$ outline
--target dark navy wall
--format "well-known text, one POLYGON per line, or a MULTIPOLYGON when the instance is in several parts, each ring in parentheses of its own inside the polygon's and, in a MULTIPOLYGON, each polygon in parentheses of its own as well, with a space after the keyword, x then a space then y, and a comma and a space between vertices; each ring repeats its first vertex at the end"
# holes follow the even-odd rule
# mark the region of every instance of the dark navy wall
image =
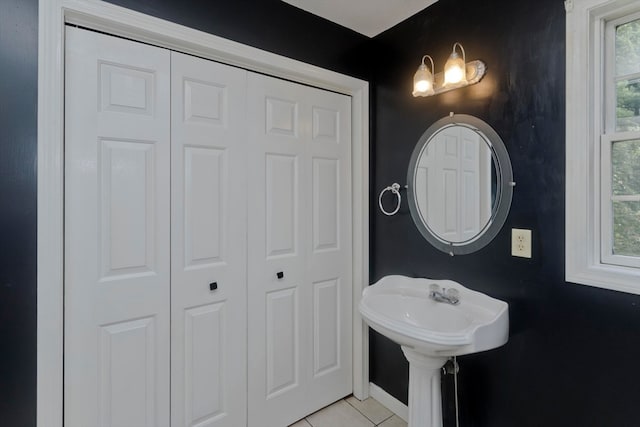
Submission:
MULTIPOLYGON (((507 301, 510 305, 511 338, 503 348, 460 358, 459 390, 461 427, 580 427, 639 426, 640 385, 640 297, 568 283, 564 281, 565 115, 565 13, 562 0, 517 1, 509 0, 443 0, 375 39, 378 64, 374 97, 376 122, 374 135, 371 202, 371 281, 393 274, 457 280, 464 285, 507 301), (493 242, 473 255, 450 257, 432 248, 418 233, 405 204, 395 217, 382 216, 376 205, 378 191, 394 182, 405 183, 407 167, 413 147, 425 128, 451 111, 475 115, 489 123, 502 136, 511 157, 516 185, 511 212, 503 229, 493 242), (430 98, 412 98, 411 80, 423 54, 430 53, 441 71, 455 41, 463 43, 469 59, 483 59, 488 65, 488 75, 477 85, 430 98), (510 256, 510 228, 533 229, 533 258, 529 260, 510 256)), ((371 380, 406 403, 408 382, 407 365, 399 347, 374 332, 371 336, 371 380)), ((445 425, 453 426, 451 382, 445 383, 445 425)))
POLYGON ((366 79, 369 71, 366 66, 367 56, 362 55, 361 50, 370 39, 357 33, 294 7, 280 0, 191 0, 187 1, 165 0, 105 0, 111 3, 194 28, 268 51, 276 53, 346 74, 366 79))
MULTIPOLYGON (((37 64, 38 0, 0 0, 0 427, 35 427, 36 415, 36 281, 37 135, 37 64)), ((112 0, 117 4, 273 52, 361 78, 367 78, 366 56, 361 56, 369 39, 276 0, 112 0)))
POLYGON ((0 0, 0 426, 27 426, 35 424, 36 366, 36 178, 37 76, 37 0, 0 0))

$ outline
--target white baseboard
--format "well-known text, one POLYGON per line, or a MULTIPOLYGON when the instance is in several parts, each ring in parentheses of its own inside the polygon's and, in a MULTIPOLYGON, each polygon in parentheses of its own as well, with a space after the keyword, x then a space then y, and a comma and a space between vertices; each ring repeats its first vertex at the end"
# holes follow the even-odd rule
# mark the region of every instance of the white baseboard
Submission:
POLYGON ((395 414, 406 422, 408 422, 408 406, 404 404, 388 393, 383 389, 373 383, 369 383, 369 392, 370 396, 395 414))

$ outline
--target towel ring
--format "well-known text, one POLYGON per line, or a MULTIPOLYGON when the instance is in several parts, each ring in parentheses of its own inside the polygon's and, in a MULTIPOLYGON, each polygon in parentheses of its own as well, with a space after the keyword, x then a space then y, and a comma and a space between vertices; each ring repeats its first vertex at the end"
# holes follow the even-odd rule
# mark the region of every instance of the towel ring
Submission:
POLYGON ((380 209, 385 215, 390 216, 394 215, 398 212, 401 205, 400 185, 397 183, 393 183, 392 185, 387 187, 382 190, 379 196, 379 205, 380 209), (382 203, 382 199, 383 195, 386 191, 390 191, 397 196, 397 206, 393 211, 389 212, 385 210, 382 203))

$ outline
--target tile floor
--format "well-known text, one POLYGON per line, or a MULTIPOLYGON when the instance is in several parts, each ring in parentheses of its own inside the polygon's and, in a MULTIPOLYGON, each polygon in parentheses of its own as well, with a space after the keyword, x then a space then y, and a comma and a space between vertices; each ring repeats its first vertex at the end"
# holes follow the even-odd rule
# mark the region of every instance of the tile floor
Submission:
POLYGON ((318 411, 288 427, 372 427, 376 426, 383 427, 407 427, 407 423, 372 398, 361 401, 354 397, 350 396, 318 411))

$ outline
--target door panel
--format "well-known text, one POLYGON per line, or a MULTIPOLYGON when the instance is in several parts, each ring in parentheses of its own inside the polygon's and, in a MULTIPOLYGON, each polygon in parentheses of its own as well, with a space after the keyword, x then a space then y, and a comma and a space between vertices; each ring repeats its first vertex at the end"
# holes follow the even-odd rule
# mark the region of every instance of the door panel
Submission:
POLYGON ((172 52, 172 133, 171 168, 172 172, 171 277, 172 340, 171 361, 172 426, 233 427, 246 425, 246 138, 245 127, 246 71, 186 55, 172 52))
POLYGON ((184 362, 184 387, 185 419, 190 420, 190 425, 215 425, 214 420, 225 416, 226 401, 225 376, 225 338, 228 321, 224 303, 216 303, 185 310, 184 339, 184 352, 186 356, 184 362))
POLYGON ((223 251, 225 247, 224 237, 225 232, 224 227, 226 208, 223 196, 224 189, 228 186, 226 169, 227 165, 227 157, 223 148, 184 147, 184 252, 186 268, 208 265, 224 262, 226 257, 223 251))
POLYGON ((340 302, 340 283, 339 279, 331 279, 313 283, 313 288, 314 292, 313 299, 313 323, 314 349, 313 353, 314 365, 314 369, 313 373, 315 377, 327 374, 331 371, 340 368, 341 354, 340 330, 341 324, 341 313, 339 312, 340 302))
POLYGON ((298 156, 292 156, 272 154, 266 154, 265 177, 266 182, 265 189, 266 213, 266 233, 267 257, 288 256, 295 256, 298 239, 298 224, 299 206, 298 185, 299 178, 298 169, 298 156))
POLYGON ((312 204, 313 210, 312 214, 313 224, 313 249, 314 253, 324 251, 337 250, 339 247, 340 206, 339 175, 339 161, 335 159, 314 158, 312 166, 313 168, 313 183, 312 187, 313 195, 312 204))
POLYGON ((117 426, 143 426, 148 425, 147 420, 154 419, 154 402, 146 397, 147 393, 155 389, 156 352, 155 337, 155 326, 154 317, 132 320, 100 327, 100 384, 99 395, 101 400, 100 425, 117 426))
POLYGON ((267 385, 266 392, 268 400, 299 385, 299 358, 298 321, 299 315, 298 310, 297 285, 292 288, 274 291, 267 293, 266 298, 266 363, 267 385))
POLYGON ((70 427, 99 426, 169 426, 169 73, 169 52, 157 48, 75 28, 67 28, 66 55, 65 148, 65 425, 70 427))
POLYGON ((249 276, 248 281, 249 303, 249 426, 276 427, 287 425, 351 392, 351 248, 350 101, 348 97, 260 75, 249 73, 249 100, 248 108, 249 136, 249 276))
POLYGON ((287 100, 279 99, 275 97, 265 96, 266 108, 266 116, 264 121, 266 124, 266 133, 275 136, 282 135, 297 138, 299 125, 298 118, 298 112, 299 104, 294 100, 287 100))
POLYGON ((471 238, 477 235, 484 223, 480 222, 481 218, 479 198, 480 194, 480 148, 485 145, 478 134, 465 132, 460 132, 460 180, 462 187, 460 193, 460 206, 461 210, 460 219, 460 231, 464 240, 471 238))
POLYGON ((120 141, 101 139, 99 148, 100 192, 99 209, 101 233, 102 277, 112 277, 128 273, 153 272, 155 256, 154 237, 154 214, 153 197, 147 197, 153 194, 153 189, 156 184, 153 172, 156 167, 156 156, 154 143, 142 141, 120 141))

